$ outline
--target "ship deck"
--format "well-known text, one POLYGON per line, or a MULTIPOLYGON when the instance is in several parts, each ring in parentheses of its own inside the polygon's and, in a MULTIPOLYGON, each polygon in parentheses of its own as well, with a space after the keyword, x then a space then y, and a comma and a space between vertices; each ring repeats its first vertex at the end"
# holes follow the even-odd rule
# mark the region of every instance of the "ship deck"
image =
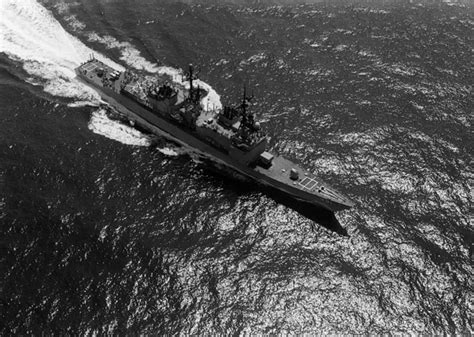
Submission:
POLYGON ((287 185, 290 185, 301 190, 332 201, 350 206, 354 205, 350 200, 334 189, 327 184, 323 182, 314 174, 303 169, 292 162, 280 156, 274 156, 272 164, 269 168, 258 166, 255 169, 256 171, 274 179, 287 185), (299 177, 296 181, 290 178, 290 172, 292 168, 298 171, 299 177))
POLYGON ((98 60, 94 59, 87 62, 78 67, 81 70, 86 72, 85 74, 89 75, 96 74, 96 69, 102 69, 106 75, 112 73, 116 70, 98 60))
POLYGON ((118 92, 118 85, 121 81, 120 72, 107 65, 96 59, 92 59, 82 64, 76 69, 76 73, 87 81, 93 83, 98 86, 103 87, 108 87, 118 92))
MULTIPOLYGON (((274 156, 271 166, 267 168, 258 166, 253 169, 258 173, 269 178, 269 182, 273 180, 281 184, 282 189, 289 187, 294 190, 304 192, 303 196, 306 200, 308 194, 327 201, 348 207, 353 206, 353 202, 331 187, 323 182, 314 174, 303 169, 294 163, 282 157, 274 156), (290 173, 292 169, 298 170, 299 179, 293 180, 290 177, 290 173)), ((112 74, 116 71, 99 61, 92 60, 75 69, 81 77, 84 78, 89 82, 93 82, 97 87, 103 87, 102 78, 97 76, 97 70, 100 69, 105 75, 112 74)), ((216 132, 221 126, 215 121, 215 111, 209 111, 203 113, 199 118, 198 124, 205 125, 209 127, 216 126, 216 132)), ((143 91, 143 85, 138 77, 138 83, 133 83, 128 87, 132 92, 137 91, 143 91)), ((141 116, 147 120, 153 125, 153 119, 159 118, 149 112, 144 110, 145 117, 141 116)), ((167 128, 175 128, 175 133, 184 133, 169 124, 167 128)), ((132 102, 137 105, 136 109, 144 109, 138 102, 132 102)), ((294 194, 298 196, 300 192, 294 194)), ((121 99, 125 100, 126 96, 121 99)), ((126 105, 129 110, 130 106, 126 105)), ((113 88, 108 89, 113 91, 113 88)), ((205 147, 211 147, 207 145, 205 147)))

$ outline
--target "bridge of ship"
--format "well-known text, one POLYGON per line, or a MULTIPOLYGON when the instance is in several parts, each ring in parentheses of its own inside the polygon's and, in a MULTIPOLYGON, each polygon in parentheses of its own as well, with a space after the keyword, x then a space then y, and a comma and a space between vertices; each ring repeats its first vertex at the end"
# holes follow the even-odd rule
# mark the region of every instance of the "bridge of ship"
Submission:
POLYGON ((229 139, 236 133, 231 130, 224 127, 217 122, 217 112, 213 110, 206 110, 202 109, 201 112, 196 121, 196 125, 199 127, 205 127, 209 128, 222 135, 229 139))

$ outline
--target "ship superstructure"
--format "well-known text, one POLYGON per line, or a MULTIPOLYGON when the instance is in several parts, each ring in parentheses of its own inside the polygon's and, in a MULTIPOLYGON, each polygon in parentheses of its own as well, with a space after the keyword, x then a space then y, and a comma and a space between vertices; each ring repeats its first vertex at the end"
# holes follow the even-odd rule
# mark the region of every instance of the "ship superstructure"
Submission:
POLYGON ((321 181, 313 174, 284 158, 266 151, 267 139, 254 114, 249 108, 252 97, 248 97, 245 88, 241 103, 234 107, 226 106, 220 109, 205 109, 201 101, 208 93, 196 84, 196 71, 191 65, 186 75, 186 81, 176 82, 166 75, 144 76, 128 70, 121 72, 92 57, 76 69, 78 77, 99 91, 102 98, 131 120, 153 132, 167 135, 174 140, 189 146, 204 155, 258 182, 280 190, 298 199, 335 211, 351 207, 353 203, 346 197, 321 181))

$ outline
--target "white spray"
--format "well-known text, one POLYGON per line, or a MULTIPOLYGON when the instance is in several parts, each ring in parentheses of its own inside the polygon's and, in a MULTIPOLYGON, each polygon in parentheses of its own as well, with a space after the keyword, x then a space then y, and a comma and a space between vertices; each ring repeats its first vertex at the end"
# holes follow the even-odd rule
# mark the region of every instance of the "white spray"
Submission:
MULTIPOLYGON (((89 58, 91 54, 103 62, 118 70, 124 70, 123 67, 88 47, 66 31, 48 10, 33 0, 0 0, 0 52, 4 53, 11 59, 22 63, 24 69, 31 77, 26 80, 30 83, 43 86, 44 90, 52 95, 77 99, 69 106, 92 105, 98 105, 102 102, 97 92, 76 79, 74 69, 89 58)), ((131 127, 109 119, 103 111, 99 109, 93 113, 89 126, 92 131, 125 144, 146 146, 150 143, 149 138, 131 127)), ((112 37, 101 37, 97 34, 91 32, 90 40, 103 43, 109 48, 119 48, 122 53, 121 59, 130 66, 139 69, 144 69, 150 72, 170 74, 176 81, 181 81, 180 70, 168 67, 160 67, 144 59, 134 47, 129 42, 120 42, 112 37)), ((220 96, 206 83, 199 81, 199 85, 210 92, 202 101, 203 107, 216 108, 221 108, 220 96)))

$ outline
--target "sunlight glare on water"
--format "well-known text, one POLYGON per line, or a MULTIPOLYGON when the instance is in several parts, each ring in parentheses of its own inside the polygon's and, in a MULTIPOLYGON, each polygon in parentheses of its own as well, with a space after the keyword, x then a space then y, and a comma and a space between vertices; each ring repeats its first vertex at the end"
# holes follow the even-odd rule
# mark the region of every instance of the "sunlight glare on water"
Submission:
POLYGON ((472 176, 470 138, 472 98, 472 10, 458 5, 393 6, 378 10, 360 7, 282 6, 252 7, 144 2, 45 2, 1 0, 0 33, 1 127, 0 138, 0 211, 2 252, 0 259, 2 271, 1 334, 281 334, 472 334, 472 225, 469 219, 472 176), (309 219, 324 216, 262 189, 240 177, 214 173, 199 156, 107 116, 96 93, 74 79, 74 68, 93 53, 118 69, 129 67, 149 73, 164 72, 181 82, 181 71, 191 62, 202 68, 200 85, 212 88, 204 107, 240 101, 244 82, 256 93, 252 106, 268 134, 270 149, 300 163, 357 202, 355 207, 336 215, 347 237, 309 219))

